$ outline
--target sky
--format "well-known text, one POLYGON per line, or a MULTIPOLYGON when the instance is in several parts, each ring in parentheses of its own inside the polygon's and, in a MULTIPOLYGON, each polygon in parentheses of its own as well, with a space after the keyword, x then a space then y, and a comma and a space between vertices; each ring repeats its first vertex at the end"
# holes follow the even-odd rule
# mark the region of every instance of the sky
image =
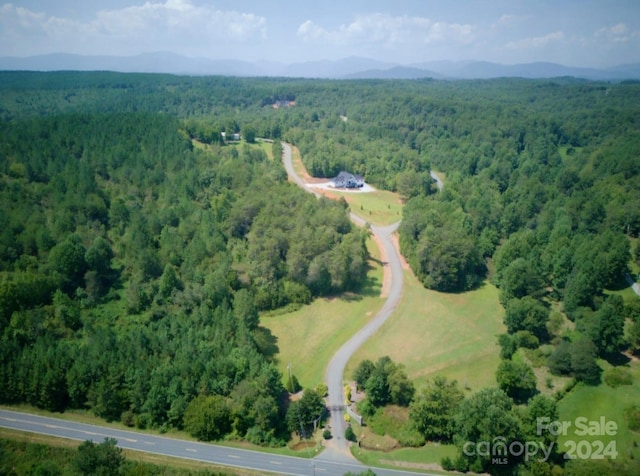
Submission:
POLYGON ((191 57, 291 63, 335 59, 357 56, 399 64, 414 64, 439 60, 461 61, 476 60, 512 64, 542 61, 559 63, 569 66, 603 67, 640 62, 640 0, 291 0, 14 0, 12 4, 0 1, 0 56, 28 56, 53 53, 130 56, 151 52, 172 52, 191 57))

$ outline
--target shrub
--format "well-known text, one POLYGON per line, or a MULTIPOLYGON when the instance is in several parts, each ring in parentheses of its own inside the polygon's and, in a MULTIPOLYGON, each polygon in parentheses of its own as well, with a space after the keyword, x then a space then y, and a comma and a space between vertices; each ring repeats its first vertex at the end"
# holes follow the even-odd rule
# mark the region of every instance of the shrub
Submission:
POLYGON ((633 382, 633 378, 631 373, 628 368, 618 367, 613 367, 604 372, 604 380, 606 384, 613 388, 616 388, 621 385, 631 385, 633 382))
POLYGON ((357 407, 359 414, 370 417, 374 415, 376 411, 376 407, 373 405, 371 403, 368 399, 367 399, 360 401, 357 405, 357 407))
POLYGON ((332 438, 332 434, 331 434, 330 430, 326 429, 323 432, 323 438, 326 440, 328 440, 332 438))
POLYGON ((441 463, 442 469, 446 471, 451 471, 455 470, 455 466, 454 463, 449 456, 442 458, 441 463))
POLYGON ((627 422, 629 429, 633 431, 640 431, 640 405, 632 405, 634 406, 627 407, 624 411, 624 416, 627 422))
POLYGON ((523 331, 518 331, 515 335, 518 347, 521 347, 529 349, 536 349, 539 345, 539 338, 529 331, 525 330, 521 330, 523 331))
POLYGON ((406 447, 420 447, 424 445, 426 441, 423 435, 409 423, 406 423, 401 429, 399 433, 395 435, 398 442, 401 446, 406 447))
POLYGON ((124 412, 123 412, 121 416, 121 420, 124 425, 128 427, 132 427, 135 425, 136 421, 136 416, 132 411, 128 410, 124 412))
POLYGON ((328 395, 328 388, 326 384, 322 383, 318 385, 315 390, 317 394, 324 398, 325 397, 328 395))
POLYGON ((273 430, 266 431, 257 426, 252 426, 247 432, 245 437, 247 441, 253 444, 265 447, 275 448, 284 446, 286 443, 282 440, 275 436, 273 430))
POLYGON ((357 440, 357 438, 351 426, 352 425, 348 425, 345 431, 345 438, 349 441, 356 442, 357 440))

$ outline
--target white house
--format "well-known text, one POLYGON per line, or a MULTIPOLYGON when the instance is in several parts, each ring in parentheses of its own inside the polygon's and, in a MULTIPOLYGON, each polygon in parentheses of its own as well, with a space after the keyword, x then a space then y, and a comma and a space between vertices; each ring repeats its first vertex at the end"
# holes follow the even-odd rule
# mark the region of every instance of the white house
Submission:
POLYGON ((359 175, 353 174, 343 171, 342 171, 332 180, 334 187, 339 188, 360 188, 364 186, 364 178, 359 175))

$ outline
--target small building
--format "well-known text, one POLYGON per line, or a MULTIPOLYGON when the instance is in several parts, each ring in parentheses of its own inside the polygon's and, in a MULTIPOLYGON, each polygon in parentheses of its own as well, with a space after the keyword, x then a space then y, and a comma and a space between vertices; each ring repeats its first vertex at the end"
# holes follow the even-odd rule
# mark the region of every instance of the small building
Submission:
POLYGON ((332 180, 334 187, 339 188, 360 188, 364 186, 364 179, 362 176, 343 171, 342 171, 332 180))
POLYGON ((227 138, 227 135, 225 131, 221 132, 221 135, 224 141, 228 141, 226 140, 233 141, 240 141, 241 137, 239 133, 234 133, 230 134, 229 138, 227 138))

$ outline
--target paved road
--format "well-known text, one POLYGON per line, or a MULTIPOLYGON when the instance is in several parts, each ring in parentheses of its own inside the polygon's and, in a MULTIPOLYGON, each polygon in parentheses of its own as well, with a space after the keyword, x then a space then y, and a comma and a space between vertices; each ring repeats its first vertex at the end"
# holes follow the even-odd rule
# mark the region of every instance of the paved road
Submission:
MULTIPOLYGON (((0 410, 0 426, 7 428, 82 441, 91 440, 97 443, 102 442, 107 437, 115 438, 121 448, 199 461, 225 466, 254 470, 262 472, 289 475, 312 475, 341 476, 348 472, 361 472, 367 468, 358 463, 329 461, 325 458, 307 459, 277 455, 170 438, 79 423, 69 421, 5 410, 0 410)), ((415 473, 401 471, 374 469, 375 473, 381 476, 408 476, 415 473)))
MULTIPOLYGON (((391 285, 387 299, 380 311, 335 353, 328 365, 325 377, 329 395, 328 400, 331 416, 332 432, 335 438, 322 454, 323 458, 329 458, 339 461, 355 461, 349 450, 349 444, 344 438, 344 432, 346 428, 343 415, 344 408, 343 375, 345 367, 350 358, 361 345, 375 333, 390 316, 396 307, 401 297, 403 285, 403 275, 400 257, 390 237, 397 228, 399 222, 386 227, 371 226, 372 233, 377 237, 384 248, 391 274, 391 285)), ((304 182, 295 172, 292 164, 291 147, 283 142, 284 160, 285 168, 290 178, 297 184, 311 193, 319 194, 311 188, 306 186, 304 182)), ((362 227, 367 221, 351 212, 351 220, 362 227)))
MULTIPOLYGON (((356 334, 336 352, 329 364, 325 378, 329 389, 329 404, 333 409, 332 416, 334 443, 314 459, 298 458, 182 440, 85 424, 0 409, 0 427, 83 441, 88 440, 102 442, 106 436, 115 438, 121 448, 205 462, 220 465, 286 475, 315 475, 338 476, 350 472, 360 472, 368 469, 353 458, 344 437, 342 378, 345 365, 351 356, 389 317, 399 302, 402 291, 403 279, 400 258, 391 240, 391 236, 397 227, 397 223, 387 227, 371 226, 372 232, 377 235, 385 250, 392 278, 388 298, 380 311, 356 334)), ((299 185, 311 193, 319 194, 310 188, 296 175, 291 163, 291 147, 284 143, 284 163, 289 176, 299 185)), ((379 476, 402 476, 422 474, 407 471, 372 468, 379 476)), ((365 220, 351 213, 351 220, 360 225, 365 225, 365 220)))

